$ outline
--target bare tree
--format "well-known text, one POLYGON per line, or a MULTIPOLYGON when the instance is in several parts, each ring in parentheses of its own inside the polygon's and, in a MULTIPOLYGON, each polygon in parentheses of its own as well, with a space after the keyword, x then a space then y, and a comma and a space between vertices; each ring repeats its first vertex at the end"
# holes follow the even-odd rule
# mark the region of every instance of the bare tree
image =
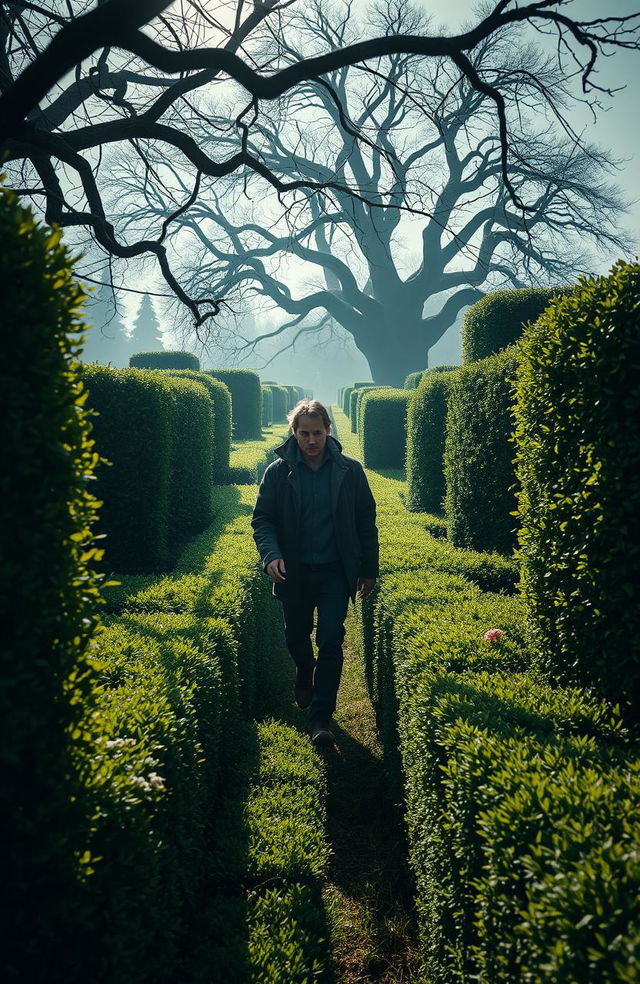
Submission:
MULTIPOLYGON (((286 342, 340 323, 367 359, 374 379, 401 385, 408 372, 427 365, 427 353, 466 307, 488 287, 563 282, 587 267, 586 245, 626 252, 629 245, 618 225, 625 204, 608 179, 610 161, 599 149, 571 140, 545 112, 545 96, 528 82, 532 77, 554 92, 556 100, 571 98, 554 58, 535 48, 518 44, 512 30, 507 38, 497 32, 478 46, 473 55, 473 70, 499 85, 518 156, 510 171, 515 193, 532 204, 525 214, 515 208, 502 180, 500 142, 492 101, 445 59, 422 61, 401 54, 388 58, 384 73, 376 66, 343 68, 322 82, 305 83, 278 104, 279 114, 260 115, 253 123, 247 148, 274 173, 304 186, 293 203, 280 210, 273 196, 265 198, 260 178, 243 175, 202 189, 198 201, 175 224, 181 260, 181 280, 195 297, 210 289, 240 305, 259 306, 265 297, 290 317, 262 338, 284 337, 286 342), (327 186, 336 185, 329 199, 303 184, 327 186), (406 254, 410 238, 420 244, 416 256, 406 254)), ((174 197, 186 193, 188 179, 178 162, 155 161, 159 181, 142 183, 130 157, 122 159, 116 171, 119 206, 133 223, 167 215, 166 189, 172 186, 174 197)), ((344 43, 346 31, 358 32, 347 3, 328 17, 326 4, 315 3, 314 16, 296 19, 275 40, 295 64, 304 58, 304 45, 344 43)), ((370 7, 367 17, 382 29, 413 33, 426 27, 417 13, 402 1, 370 7)), ((214 139, 230 155, 238 149, 236 134, 224 131, 225 117, 213 118, 216 136, 211 138, 210 114, 207 126, 195 117, 191 133, 205 148, 214 139)), ((261 339, 240 340, 239 345, 252 352, 261 339)))
MULTIPOLYGON (((47 220, 87 231, 105 252, 119 257, 155 256, 166 280, 200 324, 219 310, 219 295, 189 296, 175 277, 164 246, 171 224, 197 202, 203 181, 214 182, 239 170, 258 175, 282 195, 295 195, 303 188, 362 198, 366 189, 346 189, 336 181, 285 180, 249 150, 249 135, 263 100, 277 105, 282 96, 304 83, 373 59, 384 59, 379 68, 385 74, 387 60, 395 56, 447 59, 474 92, 491 101, 500 140, 498 168, 506 196, 522 216, 537 214, 539 202, 521 197, 528 189, 518 180, 520 153, 498 78, 474 64, 473 51, 495 33, 522 25, 556 37, 555 62, 566 83, 579 85, 594 108, 606 93, 598 87, 594 70, 601 56, 621 48, 639 48, 640 15, 612 15, 588 21, 568 16, 564 0, 540 0, 528 3, 500 0, 470 29, 451 37, 391 30, 369 40, 340 43, 293 61, 286 47, 263 54, 260 45, 251 48, 252 33, 269 19, 276 38, 293 0, 266 0, 248 5, 241 0, 221 6, 222 14, 215 20, 200 0, 104 0, 91 9, 86 0, 66 0, 50 6, 28 0, 8 0, 1 6, 0 27, 0 142, 10 165, 12 182, 19 192, 43 202, 47 220), (117 229, 117 217, 107 213, 102 194, 103 164, 111 147, 133 146, 146 173, 149 145, 176 150, 193 173, 193 185, 149 237, 129 243, 117 229), (219 160, 217 141, 203 147, 184 126, 184 118, 202 114, 191 98, 230 77, 249 95, 244 109, 225 122, 240 134, 239 151, 219 160)), ((537 90, 576 143, 560 98, 539 79, 520 75, 522 92, 537 90)), ((351 127, 343 113, 341 123, 351 127)))

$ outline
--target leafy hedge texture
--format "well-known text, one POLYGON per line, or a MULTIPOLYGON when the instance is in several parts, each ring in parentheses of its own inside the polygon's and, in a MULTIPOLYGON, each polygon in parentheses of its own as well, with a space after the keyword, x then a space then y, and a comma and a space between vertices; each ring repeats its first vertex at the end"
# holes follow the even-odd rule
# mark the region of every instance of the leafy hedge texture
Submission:
POLYGON ((510 555, 516 544, 516 505, 513 433, 515 427, 514 410, 515 395, 514 382, 517 365, 516 352, 514 348, 460 369, 456 374, 448 402, 444 460, 446 489, 445 504, 448 537, 455 546, 477 550, 494 550, 510 555))
POLYGON ((184 351, 166 351, 157 351, 136 353, 130 356, 129 363, 131 367, 151 369, 168 369, 200 371, 200 361, 194 354, 184 351))
POLYGON ((76 903, 76 855, 84 825, 79 803, 72 738, 83 706, 91 708, 92 675, 86 647, 97 626, 98 582, 91 566, 98 555, 91 538, 97 506, 91 483, 96 462, 77 359, 81 344, 83 292, 71 275, 71 257, 61 243, 61 232, 37 224, 31 211, 21 206, 14 194, 0 188, 0 276, 2 283, 2 323, 0 373, 3 408, 1 423, 3 466, 0 480, 3 514, 0 550, 0 615, 2 622, 0 713, 5 736, 0 752, 0 809, 3 820, 3 966, 5 981, 43 981, 59 950, 74 945, 70 922, 76 903))
POLYGON ((411 394, 407 417, 407 451, 406 456, 407 478, 407 503, 410 510, 417 512, 423 511, 437 513, 442 510, 445 493, 444 468, 444 450, 447 407, 450 390, 455 378, 455 372, 445 373, 425 374, 416 391, 411 394))
POLYGON ((251 370, 231 370, 216 369, 208 371, 211 375, 225 384, 231 392, 232 404, 232 434, 235 439, 242 440, 260 437, 262 423, 262 392, 259 376, 251 370))
POLYGON ((286 420, 288 394, 286 388, 275 383, 271 388, 273 404, 273 423, 278 424, 286 420))
POLYGON ((405 465, 406 441, 406 418, 410 392, 404 389, 384 389, 375 391, 365 391, 359 402, 359 420, 358 431, 360 435, 363 459, 365 465, 372 468, 403 469, 405 465))
POLYGON ((171 491, 169 511, 169 536, 171 545, 178 544, 206 527, 211 522, 211 504, 214 430, 213 423, 213 404, 206 388, 203 384, 186 379, 171 377, 172 416, 171 421, 171 491))
POLYGON ((471 363, 485 358, 506 348, 515 342, 522 335, 524 324, 536 320, 554 298, 569 289, 561 287, 527 288, 495 291, 487 295, 469 308, 464 316, 462 332, 463 354, 463 364, 471 363))
POLYGON ((522 486, 520 500, 522 583, 537 634, 542 664, 556 679, 594 688, 614 700, 623 700, 636 723, 640 717, 640 611, 637 594, 640 559, 640 266, 618 263, 609 276, 581 280, 572 295, 558 300, 526 333, 521 344, 522 362, 518 373, 517 436, 517 467, 522 486))
POLYGON ((204 385, 213 404, 213 425, 214 429, 213 448, 213 480, 217 483, 224 483, 227 479, 231 442, 231 395, 225 384, 215 379, 206 372, 197 372, 190 370, 176 371, 171 372, 177 378, 189 379, 204 385))
POLYGON ((405 380, 404 387, 405 389, 412 390, 417 388, 422 379, 424 370, 420 370, 408 374, 405 380))
POLYGON ((273 421, 273 398, 271 385, 262 384, 262 427, 268 427, 273 421))
POLYGON ((353 433, 358 433, 359 417, 359 410, 360 402, 364 394, 373 390, 378 390, 388 388, 388 387, 375 384, 366 384, 358 386, 352 390, 349 399, 349 414, 351 429, 353 433))

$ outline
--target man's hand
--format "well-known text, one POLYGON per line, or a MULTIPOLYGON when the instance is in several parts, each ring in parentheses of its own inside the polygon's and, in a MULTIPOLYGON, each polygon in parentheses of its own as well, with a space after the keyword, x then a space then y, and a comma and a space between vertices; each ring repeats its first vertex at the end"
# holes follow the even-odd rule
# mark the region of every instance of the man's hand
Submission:
POLYGON ((362 599, 366 598, 371 593, 376 582, 376 578, 358 578, 357 585, 357 596, 362 599))
POLYGON ((266 571, 268 575, 274 583, 279 582, 286 582, 286 570, 283 558, 278 558, 271 561, 266 567, 266 571))

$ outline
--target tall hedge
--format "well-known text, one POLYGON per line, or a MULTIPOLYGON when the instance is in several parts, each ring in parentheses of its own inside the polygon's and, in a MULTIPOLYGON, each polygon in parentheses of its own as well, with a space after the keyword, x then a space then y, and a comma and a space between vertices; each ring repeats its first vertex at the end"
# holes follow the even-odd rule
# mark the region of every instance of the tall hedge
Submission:
POLYGON ((345 388, 344 387, 342 409, 348 417, 350 413, 350 397, 351 393, 354 389, 358 389, 371 384, 368 382, 356 382, 345 388))
POLYGON ((406 376, 404 384, 404 388, 410 390, 416 389, 421 381, 424 373, 424 369, 419 371, 416 371, 409 374, 406 376))
POLYGON ((444 465, 446 487, 445 504, 448 537, 456 547, 481 551, 496 551, 510 554, 516 544, 516 521, 513 514, 516 508, 513 433, 515 425, 514 412, 514 380, 517 364, 517 354, 514 347, 474 364, 462 367, 456 374, 449 399, 446 426, 444 465))
POLYGON ((268 427, 273 421, 273 398, 271 385, 262 384, 262 427, 268 427))
POLYGON ((231 392, 232 404, 232 434, 235 439, 240 440, 259 438, 262 432, 262 398, 261 383, 258 374, 250 370, 238 369, 214 369, 209 371, 211 375, 225 384, 231 392))
POLYGON ((407 479, 407 506, 412 511, 441 512, 445 493, 444 470, 444 445, 448 397, 457 370, 443 373, 425 373, 416 391, 411 394, 407 417, 407 448, 406 457, 407 479))
POLYGON ((171 487, 169 513, 169 528, 170 544, 174 551, 187 538, 208 526, 211 520, 214 427, 213 429, 213 404, 204 385, 191 380, 172 377, 171 382, 172 415, 171 420, 171 487))
POLYGON ((623 702, 636 723, 640 718, 640 609, 638 595, 640 560, 640 266, 619 262, 607 276, 581 280, 572 295, 560 299, 527 331, 520 346, 522 361, 518 374, 517 433, 517 469, 522 485, 519 502, 522 585, 536 631, 543 666, 556 678, 596 689, 613 700, 623 702))
POLYGON ((168 369, 200 371, 200 361, 194 354, 184 351, 165 351, 157 351, 136 353, 130 356, 129 363, 131 367, 151 369, 168 369))
POLYGON ((171 404, 169 380, 155 373, 133 368, 120 370, 91 364, 84 369, 89 406, 96 415, 92 417, 93 435, 99 454, 112 464, 99 467, 96 491, 103 503, 100 515, 99 532, 105 535, 105 563, 108 568, 118 571, 160 570, 167 565, 169 556, 168 524, 169 520, 171 472, 171 404))
POLYGON ((463 364, 477 361, 504 349, 514 343, 522 334, 524 325, 537 319, 555 296, 566 292, 570 288, 562 287, 548 287, 544 288, 527 288, 495 291, 487 295, 469 308, 464 316, 462 332, 463 364))
POLYGON ((375 468, 403 469, 405 465, 406 443, 406 421, 410 392, 405 389, 384 389, 372 391, 366 391, 360 400, 358 430, 360 437, 363 460, 366 467, 375 468))
POLYGON ((358 410, 360 401, 364 393, 370 391, 390 387, 374 384, 367 384, 359 385, 353 388, 349 398, 349 416, 351 429, 353 433, 358 433, 358 410))
POLYGON ((205 372, 197 372, 190 370, 176 370, 170 373, 178 378, 186 378, 202 384, 206 388, 213 403, 213 419, 214 429, 213 452, 213 477, 215 483, 224 483, 227 478, 231 441, 231 420, 232 412, 231 395, 227 386, 205 372))
POLYGON ((271 386, 273 406, 273 423, 280 423, 286 420, 287 408, 287 400, 288 396, 286 388, 277 384, 271 386))
POLYGON ((71 275, 71 257, 61 243, 61 232, 38 224, 29 208, 22 207, 14 194, 0 188, 0 281, 2 285, 2 332, 0 338, 1 432, 3 457, 0 491, 3 514, 0 536, 0 616, 2 623, 0 711, 4 736, 0 749, 0 808, 3 826, 3 980, 43 982, 73 941, 72 923, 77 911, 75 854, 81 841, 83 823, 74 775, 73 736, 82 709, 91 709, 92 676, 85 653, 97 624, 98 583, 93 568, 92 526, 97 508, 91 480, 96 462, 79 372, 82 291, 71 275))

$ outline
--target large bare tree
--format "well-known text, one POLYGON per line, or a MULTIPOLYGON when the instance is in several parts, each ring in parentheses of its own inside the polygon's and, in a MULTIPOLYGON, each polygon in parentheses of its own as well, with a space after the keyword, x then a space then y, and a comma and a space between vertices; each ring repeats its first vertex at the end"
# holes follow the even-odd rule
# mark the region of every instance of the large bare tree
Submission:
MULTIPOLYGON (((255 118, 245 145, 272 173, 301 186, 295 201, 283 209, 273 195, 266 197, 260 176, 241 175, 202 190, 198 202, 176 221, 183 281, 195 297, 213 286, 216 294, 256 308, 264 297, 288 314, 280 327, 262 337, 298 338, 340 323, 367 359, 374 380, 401 385, 408 372, 427 365, 427 353, 466 307, 488 287, 564 282, 588 267, 587 245, 623 253, 630 247, 619 227, 624 203, 609 179, 610 162, 603 152, 566 134, 547 110, 546 90, 553 91, 555 100, 571 100, 566 78, 552 55, 519 43, 514 31, 493 33, 472 54, 473 69, 500 90, 517 159, 510 165, 513 192, 530 207, 519 211, 502 180, 500 139, 492 100, 446 59, 420 60, 402 54, 389 57, 384 65, 346 67, 320 81, 305 83, 279 102, 278 111, 255 118), (333 187, 330 195, 317 196, 316 186, 333 187)), ((168 215, 167 188, 175 198, 187 194, 189 179, 177 163, 155 160, 156 181, 141 181, 130 157, 117 168, 118 203, 133 223, 168 215)), ((317 42, 328 48, 345 43, 359 28, 347 2, 328 13, 326 3, 315 2, 273 39, 279 54, 297 64, 317 42)), ((366 19, 383 30, 414 34, 427 28, 419 13, 400 0, 370 6, 366 19)), ((213 141, 231 155, 239 149, 237 134, 225 132, 226 117, 214 117, 210 106, 191 122, 191 132, 205 148, 213 141)), ((252 351, 261 337, 244 344, 252 351)))
MULTIPOLYGON (((217 6, 215 19, 206 3, 195 0, 104 0, 93 6, 83 0, 67 0, 46 4, 24 0, 6 0, 0 9, 0 144, 9 164, 12 185, 22 194, 42 202, 47 220, 87 232, 108 254, 126 258, 154 255, 166 280, 200 325, 219 310, 219 293, 189 295, 174 274, 165 243, 173 222, 196 204, 203 189, 240 170, 260 177, 283 196, 299 195, 305 189, 331 196, 318 207, 324 212, 340 204, 336 196, 367 197, 368 187, 345 188, 338 180, 287 179, 250 151, 250 136, 266 102, 278 118, 287 107, 281 98, 309 80, 320 80, 351 65, 365 65, 385 75, 394 56, 414 56, 423 61, 446 59, 474 95, 485 97, 494 112, 499 142, 497 166, 507 202, 521 221, 538 213, 539 204, 519 174, 522 151, 493 64, 488 72, 474 54, 489 37, 523 26, 554 36, 556 68, 567 85, 580 86, 585 99, 595 106, 606 93, 599 89, 594 71, 602 55, 623 48, 639 48, 640 15, 610 15, 588 21, 572 16, 566 0, 499 0, 488 7, 470 29, 452 37, 390 28, 365 40, 335 39, 330 50, 323 46, 297 60, 286 43, 275 47, 251 42, 256 30, 270 22, 272 37, 277 39, 295 0, 263 0, 250 5, 240 0, 217 6), (149 173, 148 149, 162 147, 164 155, 179 153, 193 180, 187 194, 158 222, 151 235, 132 240, 122 233, 122 215, 107 212, 103 195, 104 169, 111 167, 110 147, 132 147, 140 159, 140 168, 149 173), (239 150, 231 154, 221 151, 213 124, 204 143, 193 137, 187 124, 202 117, 202 94, 230 78, 247 95, 243 109, 225 121, 240 134, 239 150)), ((538 77, 520 77, 522 95, 536 91, 579 147, 579 139, 570 131, 562 85, 557 93, 538 77)), ((338 109, 343 127, 353 130, 346 114, 338 109)), ((363 132, 356 137, 361 147, 371 139, 363 132)), ((424 92, 408 93, 424 103, 424 92)), ((339 102, 339 96, 327 90, 328 98, 339 102)))

